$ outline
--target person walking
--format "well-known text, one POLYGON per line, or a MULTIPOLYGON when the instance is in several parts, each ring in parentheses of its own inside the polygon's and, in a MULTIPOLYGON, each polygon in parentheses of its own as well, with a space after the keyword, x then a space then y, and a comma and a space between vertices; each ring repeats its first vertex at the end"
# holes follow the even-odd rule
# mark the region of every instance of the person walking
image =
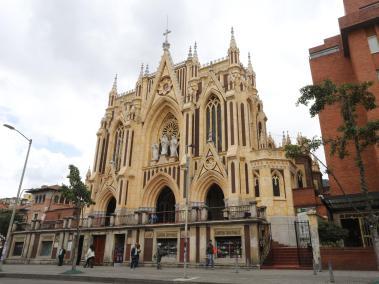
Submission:
POLYGON ((207 269, 210 265, 213 270, 214 267, 214 260, 213 256, 214 254, 214 247, 212 243, 212 240, 209 240, 206 250, 207 258, 206 267, 207 269))
POLYGON ((139 263, 139 256, 141 252, 140 245, 137 241, 136 246, 136 267, 138 267, 139 263))
POLYGON ((64 257, 66 252, 66 251, 63 247, 59 249, 58 256, 58 266, 62 266, 63 264, 64 257))
POLYGON ((157 269, 160 270, 161 268, 161 261, 162 257, 166 254, 165 253, 161 245, 161 243, 158 243, 157 246, 156 260, 157 262, 157 269))
POLYGON ((95 255, 94 246, 92 245, 91 244, 87 252, 85 258, 86 256, 86 262, 84 266, 84 268, 91 267, 89 268, 93 268, 94 261, 95 259, 95 255))
POLYGON ((136 268, 137 264, 137 244, 134 244, 131 249, 130 256, 131 259, 130 268, 134 270, 136 268))

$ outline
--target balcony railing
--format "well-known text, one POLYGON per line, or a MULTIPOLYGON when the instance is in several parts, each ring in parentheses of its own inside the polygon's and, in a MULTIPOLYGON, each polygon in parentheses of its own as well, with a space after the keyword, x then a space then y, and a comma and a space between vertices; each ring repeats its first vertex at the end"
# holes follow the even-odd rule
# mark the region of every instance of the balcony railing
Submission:
MULTIPOLYGON (((78 221, 81 228, 95 228, 115 226, 163 224, 176 224, 185 222, 185 210, 181 210, 157 212, 152 212, 150 208, 142 208, 137 211, 123 215, 113 215, 107 216, 103 215, 89 216, 78 221)), ((223 220, 232 220, 254 218, 266 219, 266 206, 257 207, 255 202, 248 205, 244 205, 223 207, 218 207, 196 206, 188 210, 188 223, 223 220)), ((38 229, 50 230, 57 229, 65 229, 76 228, 77 224, 77 220, 71 217, 63 220, 52 220, 46 221, 36 220, 32 220, 31 224, 23 223, 15 224, 14 231, 22 231, 38 229)))

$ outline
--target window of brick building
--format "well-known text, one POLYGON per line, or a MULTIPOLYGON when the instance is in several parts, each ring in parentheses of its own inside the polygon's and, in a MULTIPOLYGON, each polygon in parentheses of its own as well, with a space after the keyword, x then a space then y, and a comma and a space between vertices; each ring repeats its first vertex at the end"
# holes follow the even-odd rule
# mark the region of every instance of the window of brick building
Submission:
POLYGON ((50 256, 51 254, 52 247, 53 243, 52 241, 42 241, 41 244, 40 256, 50 256))
POLYGON ((370 50, 371 53, 375 53, 379 52, 379 44, 378 39, 376 35, 372 35, 368 37, 368 42, 370 50))
POLYGON ((21 256, 22 254, 23 247, 24 243, 22 242, 15 242, 13 250, 13 256, 21 256))

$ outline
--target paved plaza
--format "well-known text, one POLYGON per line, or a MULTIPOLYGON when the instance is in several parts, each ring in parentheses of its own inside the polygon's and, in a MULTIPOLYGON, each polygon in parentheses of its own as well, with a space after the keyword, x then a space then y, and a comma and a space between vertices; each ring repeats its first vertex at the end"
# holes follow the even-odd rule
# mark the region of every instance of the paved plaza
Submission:
MULTIPOLYGON (((23 279, 34 279, 30 283, 37 279, 46 280, 50 283, 60 283, 64 280, 79 282, 118 283, 184 283, 182 282, 194 283, 284 283, 292 284, 299 283, 330 283, 328 271, 324 271, 316 275, 310 270, 239 270, 237 274, 234 269, 222 269, 208 270, 201 268, 194 268, 188 269, 189 280, 183 281, 183 268, 165 268, 158 270, 152 267, 142 267, 132 270, 126 266, 120 267, 102 266, 91 269, 78 268, 84 272, 74 276, 61 274, 71 268, 67 266, 60 267, 52 265, 5 265, 1 274, 0 272, 0 283, 23 283, 23 279)), ((371 271, 334 271, 335 283, 379 283, 379 272, 371 271)))

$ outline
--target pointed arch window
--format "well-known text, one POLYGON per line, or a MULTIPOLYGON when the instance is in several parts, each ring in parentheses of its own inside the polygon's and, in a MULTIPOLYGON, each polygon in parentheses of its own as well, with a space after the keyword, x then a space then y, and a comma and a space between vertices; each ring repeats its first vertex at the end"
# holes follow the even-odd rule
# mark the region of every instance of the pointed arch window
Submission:
POLYGON ((115 140, 113 156, 113 160, 116 172, 117 171, 119 171, 121 166, 122 154, 123 145, 124 135, 124 128, 121 124, 116 130, 115 135, 115 140))
POLYGON ((260 197, 259 179, 259 176, 256 174, 254 174, 254 185, 255 197, 260 197))
POLYGON ((304 186, 303 179, 303 175, 301 171, 299 171, 298 170, 297 175, 298 188, 303 188, 304 186))
POLYGON ((222 124, 221 109, 221 105, 219 100, 216 95, 211 95, 206 106, 206 139, 209 140, 211 139, 214 144, 216 148, 219 152, 222 151, 222 124))
POLYGON ((273 193, 274 197, 279 197, 280 195, 280 179, 278 175, 278 174, 275 173, 272 177, 273 193))

